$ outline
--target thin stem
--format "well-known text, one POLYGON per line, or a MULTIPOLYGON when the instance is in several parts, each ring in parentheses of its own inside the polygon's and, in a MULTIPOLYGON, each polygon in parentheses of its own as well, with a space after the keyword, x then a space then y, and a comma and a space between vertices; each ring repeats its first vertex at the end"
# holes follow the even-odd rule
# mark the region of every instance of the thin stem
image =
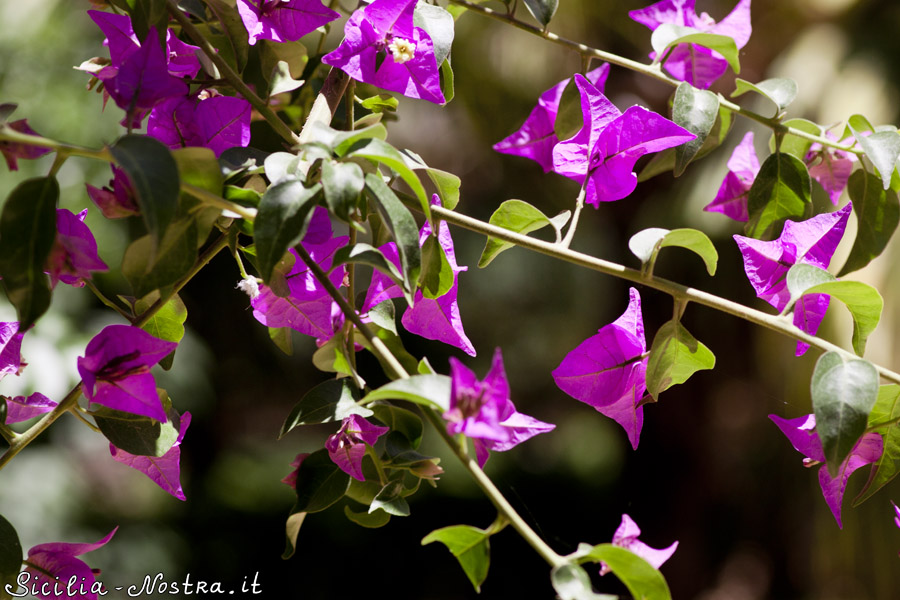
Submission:
POLYGON ((77 418, 83 423, 95 432, 102 433, 100 429, 94 424, 87 420, 82 413, 82 409, 79 405, 75 404, 69 412, 77 418))
POLYGON ((202 188, 186 183, 181 183, 181 190, 199 200, 205 204, 223 210, 230 211, 238 215, 242 218, 251 221, 255 219, 257 213, 256 209, 245 207, 241 205, 227 200, 202 188))
POLYGON ((57 152, 71 156, 78 156, 97 159, 112 163, 114 160, 108 149, 95 150, 88 148, 64 143, 41 136, 16 131, 7 124, 0 124, 0 142, 7 142, 50 149, 57 152))
POLYGON ((556 567, 566 563, 565 559, 559 555, 527 524, 496 487, 493 482, 478 465, 476 461, 466 453, 456 441, 446 430, 443 420, 433 409, 422 407, 423 414, 463 464, 478 485, 499 511, 509 522, 513 527, 540 555, 551 567, 556 567))
MULTIPOLYGON (((500 21, 574 51, 584 56, 592 56, 650 77, 673 87, 677 87, 682 82, 667 75, 663 72, 660 64, 644 64, 564 38, 543 29, 517 19, 511 15, 488 8, 467 0, 448 0, 453 4, 465 7, 469 10, 500 21)), ((823 136, 808 133, 799 129, 783 125, 777 117, 765 117, 726 99, 720 93, 719 98, 720 106, 764 125, 778 132, 789 134, 841 150, 863 155, 863 151, 857 148, 840 144, 823 136)))
POLYGON ((585 184, 583 184, 577 197, 572 218, 565 236, 559 244, 559 248, 568 249, 574 236, 579 218, 583 208, 586 194, 585 188, 587 180, 586 178, 585 184))
POLYGON ((19 434, 14 431, 5 424, 0 422, 0 435, 6 440, 9 445, 13 444, 19 434))
MULTIPOLYGON (((345 321, 344 339, 352 371, 355 372, 357 367, 355 344, 352 333, 353 328, 351 321, 345 321)), ((350 307, 355 311, 355 285, 356 273, 355 264, 351 262, 346 265, 347 277, 347 297, 350 307)), ((357 238, 357 232, 355 228, 350 225, 348 245, 351 247, 355 246, 357 238)))
POLYGON ((166 0, 169 12, 193 41, 199 45, 201 49, 215 65, 224 79, 242 96, 251 103, 251 104, 286 142, 292 146, 297 143, 297 138, 286 123, 282 121, 266 102, 260 98, 244 83, 242 79, 218 53, 215 49, 184 13, 179 9, 175 0, 166 0))
POLYGON ((96 297, 105 305, 118 313, 126 319, 130 321, 133 317, 133 315, 127 312, 102 293, 90 279, 82 279, 86 287, 93 292, 96 297))
MULTIPOLYGON (((525 236, 437 206, 431 206, 434 215, 451 223, 481 234, 499 239, 567 262, 650 287, 668 294, 675 298, 709 307, 764 327, 795 339, 803 341, 824 351, 835 352, 848 359, 859 358, 852 352, 803 331, 782 317, 766 313, 697 289, 655 276, 648 276, 634 269, 565 248, 560 245, 525 236)), ((895 383, 900 383, 900 374, 884 367, 873 363, 880 376, 895 383)), ((408 206, 416 208, 419 202, 407 200, 408 206)))

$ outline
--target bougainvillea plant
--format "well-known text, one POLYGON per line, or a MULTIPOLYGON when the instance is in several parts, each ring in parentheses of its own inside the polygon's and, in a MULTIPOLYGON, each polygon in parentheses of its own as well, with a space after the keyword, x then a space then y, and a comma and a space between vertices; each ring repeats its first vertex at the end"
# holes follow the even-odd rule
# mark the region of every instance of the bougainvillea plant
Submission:
MULTIPOLYGON (((96 329, 73 366, 81 380, 61 399, 39 393, 0 398, 1 469, 65 414, 71 414, 109 441, 110 460, 132 467, 177 500, 192 501, 180 465, 183 444, 204 414, 186 412, 159 386, 153 370, 175 368, 187 314, 178 292, 220 252, 229 251, 249 313, 283 350, 292 330, 315 339, 312 362, 324 375, 286 415, 280 436, 305 425, 332 427, 321 447, 298 454, 285 481, 297 494, 287 522, 287 557, 294 551, 303 518, 342 502, 348 519, 369 528, 410 516, 421 482, 436 486, 451 463, 423 453, 424 420, 496 508, 496 520, 485 530, 453 520, 421 541, 443 543, 478 591, 488 574, 491 538, 509 525, 546 561, 552 586, 561 599, 610 598, 593 592, 608 580, 589 576, 613 572, 635 598, 666 600, 672 596, 661 568, 679 549, 679 541, 659 551, 637 539, 642 531, 626 513, 610 543, 565 542, 578 550, 563 554, 555 538, 543 539, 483 471, 491 454, 541 446, 560 431, 548 420, 572 397, 620 425, 637 452, 647 405, 665 400, 664 391, 715 365, 715 355, 681 323, 686 309, 696 303, 796 339, 796 354, 820 351, 810 385, 811 415, 768 416, 817 472, 824 500, 841 528, 843 500, 851 473, 870 468, 859 502, 889 488, 900 468, 900 374, 864 359, 866 342, 880 321, 883 301, 876 288, 845 277, 880 256, 898 223, 900 134, 894 126, 874 127, 859 115, 849 117, 842 137, 808 121, 801 127, 785 121, 797 85, 786 78, 739 84, 731 98, 753 90, 779 106, 771 118, 708 90, 730 69, 739 74, 739 51, 751 37, 750 0, 742 0, 718 23, 688 0, 665 0, 627 14, 652 30, 645 64, 550 34, 557 0, 504 1, 505 12, 465 0, 377 0, 353 4, 315 0, 104 1, 86 13, 106 38, 96 57, 80 57, 90 86, 121 113, 122 135, 104 148, 88 148, 42 136, 13 114, 16 106, 0 103, 0 149, 10 170, 49 153, 56 157, 48 175, 22 181, 8 193, 0 217, 0 279, 18 320, 0 323, 0 379, 23 371, 22 340, 47 311, 61 282, 97 296, 119 322, 96 329), (520 128, 492 146, 506 160, 532 159, 562 186, 566 177, 581 186, 568 212, 552 218, 520 199, 501 203, 487 222, 466 215, 465 189, 472 185, 388 141, 394 92, 438 110, 455 98, 451 57, 457 18, 492 17, 578 53, 583 67, 540 95, 520 128), (450 232, 467 228, 487 238, 481 268, 514 245, 631 282, 623 314, 553 360, 558 396, 530 416, 516 410, 517 382, 507 380, 500 340, 477 348, 462 325, 477 307, 461 304, 459 290, 467 281, 450 232), (736 116, 750 118, 774 132, 770 153, 759 157, 750 132, 736 145, 720 187, 704 209, 746 224, 734 239, 752 288, 775 312, 754 308, 654 275, 657 255, 671 245, 695 252, 714 276, 719 253, 701 230, 651 228, 634 234, 629 244, 640 268, 617 265, 570 249, 584 203, 602 212, 608 202, 627 200, 648 175, 636 173, 639 158, 652 154, 654 173, 682 173, 725 142, 736 116), (109 163, 113 177, 103 189, 88 184, 84 191, 97 206, 76 214, 58 206, 62 192, 56 176, 65 161, 74 157, 109 163), (639 105, 618 107, 603 91, 623 68, 653 78, 674 90, 668 117, 639 105), (130 241, 119 262, 104 263, 85 217, 88 211, 106 219, 127 219, 130 241), (840 302, 854 321, 851 349, 816 336, 827 310, 840 302), (646 337, 639 288, 672 296, 673 317, 646 337), (440 342, 454 352, 446 368, 405 350, 408 335, 440 342), (848 257, 838 275, 827 271, 853 211, 859 225, 848 257), (93 283, 93 274, 110 269, 120 274, 123 288, 109 298, 93 283), (372 386, 360 373, 357 355, 373 355, 387 383, 372 386), (483 380, 467 365, 493 350, 493 361, 483 380), (253 145, 263 136, 278 137, 281 150, 264 152, 253 145), (812 203, 814 179, 837 209, 812 203), (555 243, 527 235, 549 224, 555 233, 555 243)), ((17 594, 19 584, 41 598, 65 598, 67 579, 76 578, 86 599, 104 594, 96 572, 79 557, 112 542, 116 529, 94 544, 43 543, 23 554, 14 525, 0 515, 0 599, 17 594)), ((886 528, 900 523, 899 509, 880 494, 886 528)))

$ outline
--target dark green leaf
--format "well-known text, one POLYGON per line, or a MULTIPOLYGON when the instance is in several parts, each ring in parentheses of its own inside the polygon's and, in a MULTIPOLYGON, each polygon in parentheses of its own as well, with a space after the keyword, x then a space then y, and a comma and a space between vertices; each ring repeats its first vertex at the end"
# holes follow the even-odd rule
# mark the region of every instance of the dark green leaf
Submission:
POLYGON ((703 32, 689 27, 668 23, 664 23, 655 30, 651 37, 651 45, 657 56, 657 60, 661 60, 669 48, 685 43, 696 44, 714 50, 723 56, 736 74, 740 73, 738 49, 733 38, 727 36, 703 32))
POLYGON ((715 356, 706 346, 695 339, 679 321, 673 320, 663 325, 658 331, 653 341, 648 362, 646 377, 647 389, 654 399, 658 401, 658 395, 670 387, 684 382, 697 371, 713 369, 715 365, 715 356))
MULTIPOLYGON (((184 323, 187 317, 187 309, 179 296, 175 294, 141 328, 159 339, 179 343, 184 335, 184 323)), ((159 297, 159 293, 153 293, 135 303, 135 311, 138 316, 144 313, 159 297)), ((171 368, 174 357, 175 350, 159 362, 160 366, 167 370, 171 368)))
POLYGON ((56 238, 56 206, 59 196, 59 185, 54 177, 28 179, 17 186, 9 195, 0 214, 0 276, 9 301, 16 307, 20 331, 25 331, 49 308, 51 295, 48 279, 44 272, 47 260, 56 238))
MULTIPOLYGON (((782 139, 780 147, 780 152, 790 154, 803 161, 805 158, 812 144, 811 140, 791 134, 785 134, 782 139)), ((785 127, 790 127, 814 135, 822 135, 822 128, 815 123, 805 119, 798 118, 782 122, 785 127)), ((771 152, 775 152, 776 148, 776 136, 773 134, 770 139, 769 147, 771 152)))
MULTIPOLYGON (((693 160, 698 160, 704 157, 721 145, 727 136, 734 121, 732 112, 726 108, 720 106, 715 124, 693 160)), ((638 181, 643 182, 657 175, 674 170, 675 166, 675 148, 670 148, 655 154, 638 175, 638 181)))
MULTIPOLYGON (((490 224, 524 235, 549 225, 553 225, 556 232, 557 242, 560 238, 560 229, 568 219, 570 212, 566 211, 559 216, 564 216, 560 223, 545 216, 540 210, 521 200, 513 199, 503 202, 489 219, 490 224)), ((488 237, 478 264, 478 268, 484 268, 502 252, 514 246, 514 244, 494 238, 488 237)))
POLYGON ((525 4, 528 10, 532 15, 542 26, 547 27, 551 21, 558 7, 559 0, 525 0, 525 4))
POLYGON ((838 275, 842 276, 862 268, 882 253, 900 221, 900 204, 897 193, 892 189, 883 189, 877 176, 870 174, 863 170, 857 170, 850 176, 847 188, 857 219, 858 227, 855 241, 848 258, 838 275))
POLYGON ((379 509, 393 516, 409 516, 410 512, 409 506, 402 494, 404 489, 401 481, 394 481, 387 484, 375 497, 370 506, 369 511, 370 515, 379 509))
POLYGON ((355 414, 365 417, 372 416, 373 412, 366 408, 357 404, 359 397, 359 391, 348 378, 328 380, 310 389, 294 407, 283 425, 279 434, 280 438, 297 426, 302 425, 335 422, 341 422, 345 417, 355 414))
POLYGON ((256 248, 260 273, 262 277, 267 283, 272 276, 273 269, 290 247, 299 243, 305 233, 309 217, 315 204, 314 200, 321 189, 321 185, 317 184, 310 188, 305 188, 299 180, 288 179, 270 186, 263 195, 254 224, 256 248))
POLYGON ((566 563, 551 569, 551 582, 560 600, 617 600, 617 596, 597 594, 593 592, 590 578, 587 573, 580 565, 566 563))
POLYGON ((222 195, 224 180, 220 166, 214 152, 208 148, 200 147, 187 147, 178 149, 172 151, 172 156, 176 162, 181 182, 201 188, 215 195, 222 195))
POLYGON ((326 159, 322 164, 321 181, 326 202, 330 210, 339 218, 349 222, 351 213, 357 203, 357 199, 365 184, 363 171, 360 166, 352 162, 336 162, 326 159))
POLYGON ((437 5, 422 3, 417 3, 414 10, 413 21, 415 26, 424 29, 433 42, 434 53, 437 65, 441 64, 449 57, 455 31, 453 16, 445 9, 437 5))
MULTIPOLYGON (((134 32, 138 39, 142 41, 145 40, 150 28, 156 26, 160 34, 164 35, 165 27, 165 18, 167 17, 165 0, 126 0, 134 32)), ((161 38, 161 42, 165 43, 165 38, 161 38)))
POLYGON ((390 520, 391 515, 383 510, 377 510, 373 512, 356 512, 350 509, 349 506, 345 506, 344 509, 345 516, 351 521, 363 527, 370 528, 380 528, 387 524, 390 520))
POLYGON ((443 207, 452 211, 459 202, 461 181, 459 177, 448 172, 430 167, 423 161, 419 155, 410 150, 406 149, 403 153, 410 158, 406 163, 412 170, 425 170, 427 174, 436 188, 443 207))
POLYGON ((736 87, 735 91, 730 96, 736 97, 750 91, 760 94, 774 104, 776 109, 773 117, 778 117, 796 97, 798 90, 797 84, 794 80, 786 78, 774 78, 765 80, 755 84, 739 78, 735 80, 736 87))
POLYGON ((426 545, 436 541, 443 543, 457 559, 476 591, 480 593, 480 587, 487 575, 490 562, 489 532, 466 525, 456 525, 435 530, 423 538, 422 545, 426 545))
POLYGON ((365 264, 376 268, 389 277, 396 283, 402 287, 404 283, 403 277, 393 262, 389 261, 380 250, 364 243, 358 243, 352 246, 345 246, 338 249, 333 256, 332 268, 338 267, 339 265, 351 263, 360 264, 365 264))
POLYGON ((828 469, 832 477, 836 476, 842 463, 866 429, 869 414, 875 404, 879 393, 878 374, 870 362, 857 359, 845 360, 835 352, 827 352, 818 359, 811 381, 811 395, 816 421, 816 430, 822 445, 828 469))
POLYGON ((222 0, 204 0, 216 15, 225 31, 236 61, 238 72, 242 72, 247 62, 249 54, 249 45, 248 34, 236 7, 222 0))
POLYGON ((133 186, 141 215, 152 240, 151 255, 160 248, 164 236, 177 211, 180 186, 178 166, 168 147, 157 140, 143 135, 130 134, 121 138, 109 149, 117 164, 126 172, 133 186))
POLYGON ((312 513, 324 510, 342 498, 347 491, 351 478, 332 461, 327 451, 323 448, 311 454, 304 459, 298 472, 296 488, 297 494, 297 500, 291 514, 302 513, 312 513))
POLYGON ((443 249, 438 240, 436 235, 430 235, 425 241, 421 249, 422 263, 422 269, 419 281, 424 298, 439 298, 448 292, 452 287, 455 275, 443 249))
POLYGON ((367 315, 371 320, 373 324, 388 331, 394 335, 398 334, 396 327, 395 312, 393 302, 389 299, 381 302, 370 309, 367 315))
POLYGON ((126 248, 122 264, 122 272, 131 285, 135 296, 142 297, 158 289, 174 284, 193 267, 197 254, 197 228, 196 223, 191 217, 174 222, 167 230, 154 253, 151 235, 146 235, 136 240, 126 248))
POLYGON ((880 386, 877 400, 869 415, 867 426, 882 434, 884 443, 882 455, 874 465, 870 477, 865 486, 853 501, 853 506, 856 506, 870 497, 892 480, 900 473, 900 419, 900 386, 893 384, 880 386))
POLYGON ((365 179, 366 187, 375 203, 376 209, 386 227, 391 231, 397 246, 401 264, 401 269, 405 282, 404 289, 408 302, 412 304, 412 294, 421 272, 422 258, 418 239, 419 233, 415 220, 409 211, 383 181, 380 176, 373 174, 366 174, 365 179))
POLYGON ((857 141, 880 174, 884 189, 887 190, 890 186, 891 180, 900 152, 900 135, 895 131, 879 131, 866 136, 851 124, 850 128, 857 141))
POLYGON ((406 379, 395 380, 367 394, 364 399, 366 403, 376 400, 389 400, 396 399, 410 401, 427 407, 439 409, 445 411, 449 410, 450 388, 450 377, 443 375, 424 375, 414 375, 406 379))
MULTIPOLYGON (((394 356, 401 364, 407 372, 414 372, 417 363, 415 358, 405 349, 400 338, 396 333, 390 330, 396 328, 395 324, 393 328, 381 327, 371 327, 375 335, 394 356)), ((394 376, 393 368, 387 363, 383 361, 379 353, 373 353, 379 361, 384 371, 389 377, 394 376)), ((360 344, 364 345, 368 350, 372 351, 370 342, 360 335, 355 341, 360 344)))
POLYGON ((11 592, 17 592, 18 587, 16 580, 22 568, 23 552, 16 529, 0 514, 0 599, 7 600, 11 598, 11 593, 6 591, 6 585, 10 586, 11 592))
POLYGON ((175 443, 179 434, 180 420, 177 413, 172 408, 165 390, 157 390, 169 419, 165 424, 149 418, 100 406, 91 412, 95 422, 105 437, 116 447, 134 455, 158 457, 163 456, 175 443))
POLYGON ((627 549, 609 544, 596 545, 586 556, 580 558, 579 562, 594 561, 603 561, 610 569, 626 586, 634 598, 646 600, 671 600, 671 594, 665 579, 659 571, 642 558, 627 549))
POLYGON ((811 180, 806 166, 801 160, 789 154, 776 153, 769 156, 763 164, 749 192, 748 200, 749 220, 745 232, 751 237, 759 239, 780 226, 788 218, 800 219, 804 216, 811 202, 811 180))
POLYGON ((696 138, 675 148, 675 164, 674 173, 676 177, 682 174, 687 166, 699 152, 716 122, 718 116, 719 104, 718 96, 707 90, 700 90, 683 81, 676 90, 673 107, 673 119, 675 123, 695 134, 696 138))
POLYGON ((583 116, 580 93, 573 77, 568 81, 560 98, 556 118, 554 122, 554 133, 559 140, 566 140, 574 136, 583 126, 583 116))
POLYGON ((413 449, 418 448, 422 438, 424 429, 422 421, 416 414, 408 410, 386 403, 374 403, 369 405, 373 412, 375 417, 390 428, 392 432, 399 432, 407 439, 413 449))
POLYGON ((365 386, 365 382, 359 375, 350 359, 347 348, 340 336, 334 336, 315 351, 312 357, 313 365, 318 369, 324 372, 337 374, 352 378, 357 387, 361 388, 365 386))
MULTIPOLYGON (((374 162, 385 165, 399 174, 399 175, 415 194, 427 219, 431 222, 430 204, 421 182, 413 171, 407 164, 405 157, 392 146, 380 139, 372 138, 365 145, 357 147, 346 155, 369 159, 374 162)), ((368 174, 366 178, 368 183, 370 178, 375 176, 368 174)))

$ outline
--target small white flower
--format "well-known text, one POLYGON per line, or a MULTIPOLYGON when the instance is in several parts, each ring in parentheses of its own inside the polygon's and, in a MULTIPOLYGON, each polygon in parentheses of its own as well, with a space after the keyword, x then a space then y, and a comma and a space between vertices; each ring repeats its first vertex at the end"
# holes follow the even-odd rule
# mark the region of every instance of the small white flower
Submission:
POLYGON ((252 277, 248 277, 240 281, 236 286, 236 288, 244 292, 249 296, 251 300, 254 299, 260 295, 259 286, 257 279, 252 277))
POLYGON ((388 48, 392 54, 394 61, 399 64, 402 64, 414 58, 416 46, 412 41, 401 38, 394 38, 388 46, 388 48))

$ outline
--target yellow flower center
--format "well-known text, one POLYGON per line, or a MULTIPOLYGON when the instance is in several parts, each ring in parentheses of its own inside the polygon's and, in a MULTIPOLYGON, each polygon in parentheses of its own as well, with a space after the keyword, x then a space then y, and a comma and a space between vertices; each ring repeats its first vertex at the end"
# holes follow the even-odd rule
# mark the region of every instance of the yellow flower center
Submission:
POLYGON ((416 45, 409 40, 401 38, 394 38, 388 46, 388 48, 391 52, 394 60, 397 64, 402 64, 414 58, 416 45))

